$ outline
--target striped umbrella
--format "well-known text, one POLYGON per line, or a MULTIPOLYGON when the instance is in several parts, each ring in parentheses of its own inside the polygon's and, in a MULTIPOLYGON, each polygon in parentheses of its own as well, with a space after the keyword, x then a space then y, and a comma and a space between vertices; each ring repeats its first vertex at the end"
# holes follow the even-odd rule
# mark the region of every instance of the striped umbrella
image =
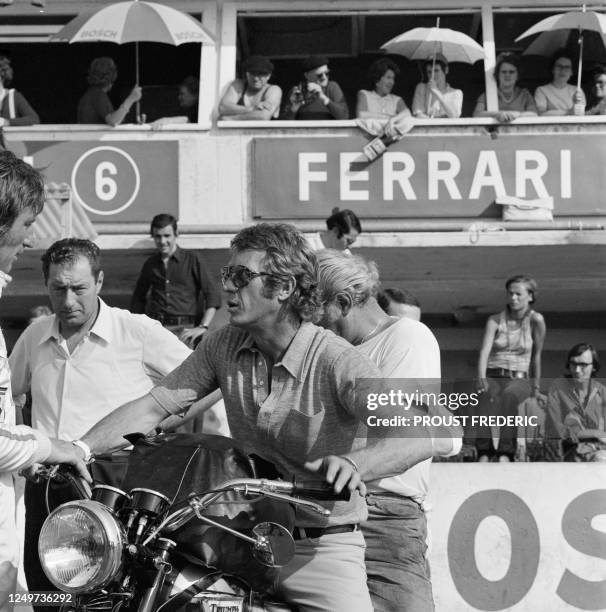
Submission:
POLYGON ((135 42, 136 76, 136 83, 139 84, 139 42, 156 42, 177 46, 186 43, 214 44, 214 39, 203 27, 201 23, 189 15, 162 4, 140 0, 132 0, 108 5, 92 13, 83 13, 68 23, 58 32, 50 37, 50 41, 74 43, 79 42, 111 42, 119 44, 135 42))

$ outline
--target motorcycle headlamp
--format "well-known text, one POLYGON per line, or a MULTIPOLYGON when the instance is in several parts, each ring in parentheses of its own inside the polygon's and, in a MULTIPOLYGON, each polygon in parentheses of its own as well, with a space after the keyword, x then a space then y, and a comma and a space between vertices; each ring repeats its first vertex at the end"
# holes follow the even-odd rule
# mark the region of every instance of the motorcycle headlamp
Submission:
POLYGON ((47 577, 57 588, 69 593, 83 593, 103 588, 116 576, 121 566, 123 549, 126 542, 124 530, 106 506, 91 500, 80 500, 63 504, 51 513, 44 523, 39 537, 38 550, 43 569, 47 577))

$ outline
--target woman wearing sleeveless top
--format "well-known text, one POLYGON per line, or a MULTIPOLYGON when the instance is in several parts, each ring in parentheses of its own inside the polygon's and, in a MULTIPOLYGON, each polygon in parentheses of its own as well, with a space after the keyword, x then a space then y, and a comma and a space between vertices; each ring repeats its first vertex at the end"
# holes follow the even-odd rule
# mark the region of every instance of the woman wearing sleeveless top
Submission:
POLYGON ((22 126, 39 124, 40 120, 39 116, 20 92, 9 87, 13 79, 13 71, 10 59, 5 55, 0 55, 0 127, 5 126, 22 126))
MULTIPOLYGON (((537 293, 537 283, 529 276, 517 275, 507 280, 506 287, 508 302, 505 310, 490 316, 487 322, 478 362, 478 381, 477 389, 480 394, 479 416, 517 416, 519 404, 529 396, 536 396, 540 393, 541 357, 546 328, 543 316, 531 308, 537 293)), ((491 427, 481 424, 476 430, 476 445, 480 462, 498 458, 499 462, 513 460, 516 450, 517 427, 513 426, 500 427, 498 445, 493 441, 491 427)))

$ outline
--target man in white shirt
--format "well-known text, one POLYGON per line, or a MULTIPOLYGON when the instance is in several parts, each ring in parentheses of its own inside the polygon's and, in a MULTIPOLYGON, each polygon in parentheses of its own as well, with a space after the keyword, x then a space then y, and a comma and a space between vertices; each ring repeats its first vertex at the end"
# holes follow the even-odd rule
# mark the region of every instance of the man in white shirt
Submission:
MULTIPOLYGON (((54 243, 42 256, 44 277, 54 315, 41 318, 30 325, 19 338, 10 357, 13 395, 19 395, 30 391, 32 396, 32 425, 46 435, 65 440, 76 440, 118 405, 144 394, 190 355, 190 349, 157 321, 117 308, 107 306, 99 297, 104 278, 101 266, 99 248, 89 240, 69 238, 54 243)), ((54 590, 41 569, 37 553, 38 534, 46 516, 43 486, 28 481, 25 494, 26 508, 25 567, 29 590, 34 591, 54 590)), ((101 457, 93 464, 95 476, 115 485, 121 476, 127 457, 101 457)))
MULTIPOLYGON (((376 265, 358 256, 347 256, 333 249, 317 252, 320 274, 320 288, 325 308, 320 324, 346 339, 374 362, 385 379, 397 379, 393 383, 424 392, 440 393, 440 351, 435 337, 425 325, 412 319, 389 316, 381 309, 376 299, 379 277, 376 265)), ((430 612, 434 609, 429 570, 425 559, 427 532, 426 518, 423 506, 428 490, 431 459, 426 459, 399 475, 367 482, 369 518, 362 526, 367 546, 365 559, 371 599, 376 612, 430 612)), ((457 427, 441 428, 432 429, 434 456, 449 456, 460 451, 462 431, 457 427)), ((401 433, 402 444, 406 444, 406 433, 401 433)), ((431 407, 429 412, 435 414, 436 407, 431 407)))
MULTIPOLYGON (((70 443, 50 439, 45 435, 30 428, 15 425, 15 408, 12 400, 10 374, 4 338, 0 330, 0 612, 7 612, 13 608, 10 597, 16 590, 17 569, 19 561, 19 544, 17 533, 15 510, 15 497, 13 473, 36 462, 72 463, 83 477, 89 478, 85 467, 75 446, 70 443)), ((0 155, 0 292, 12 279, 9 273, 19 254, 26 248, 32 248, 32 227, 36 217, 42 210, 44 203, 44 183, 40 173, 8 151, 1 150, 0 155)))

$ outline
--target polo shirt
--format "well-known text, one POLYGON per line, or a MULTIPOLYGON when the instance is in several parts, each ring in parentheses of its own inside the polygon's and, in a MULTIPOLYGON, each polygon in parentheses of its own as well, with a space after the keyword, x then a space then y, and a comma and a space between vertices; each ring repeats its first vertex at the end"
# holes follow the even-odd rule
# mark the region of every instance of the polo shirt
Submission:
POLYGON ((10 357, 12 391, 15 396, 32 391, 32 426, 50 437, 66 440, 78 439, 104 417, 123 404, 145 395, 154 385, 189 356, 192 351, 172 333, 144 315, 135 315, 125 310, 108 306, 99 298, 99 314, 93 326, 71 354, 59 330, 59 322, 55 315, 41 318, 33 322, 19 338, 10 357))
MULTIPOLYGON (((252 447, 257 454, 274 463, 285 479, 324 482, 323 476, 305 471, 303 464, 328 455, 341 455, 366 446, 366 431, 357 416, 365 412, 365 395, 358 386, 356 394, 356 379, 378 379, 379 373, 375 365, 344 340, 310 323, 302 323, 280 361, 274 364, 271 374, 271 388, 265 359, 248 332, 231 325, 205 335, 195 352, 151 391, 151 395, 168 414, 181 412, 219 386, 224 397, 229 426, 233 438, 252 447)), ((357 523, 366 518, 365 501, 356 493, 348 502, 320 502, 332 512, 328 518, 297 507, 296 525, 304 527, 357 523)))

